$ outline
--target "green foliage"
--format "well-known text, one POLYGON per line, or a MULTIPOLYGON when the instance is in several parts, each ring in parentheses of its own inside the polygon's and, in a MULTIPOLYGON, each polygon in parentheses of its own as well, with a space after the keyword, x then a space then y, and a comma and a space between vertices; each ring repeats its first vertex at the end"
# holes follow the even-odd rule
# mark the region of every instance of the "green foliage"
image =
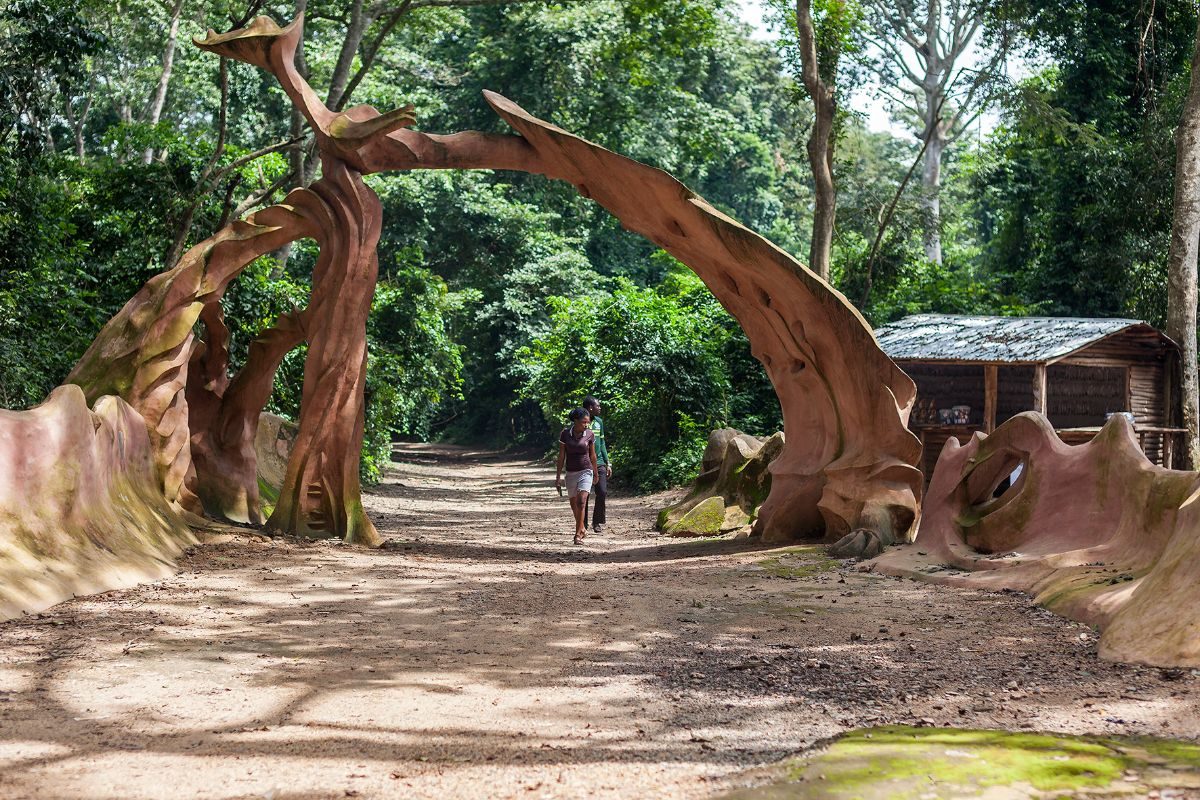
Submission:
POLYGON ((1195 28, 1195 8, 1189 4, 1153 4, 1136 9, 1115 0, 1057 3, 1023 0, 1013 8, 1031 42, 1053 58, 1053 66, 1028 80, 1006 100, 1003 124, 985 146, 975 181, 988 241, 982 257, 985 267, 1000 278, 1006 291, 1019 294, 1051 312, 1086 315, 1138 315, 1160 324, 1165 316, 1165 264, 1169 234, 1174 163, 1173 135, 1187 81, 1195 28))
POLYGON ((52 388, 60 383, 88 343, 101 322, 94 307, 97 290, 95 277, 84 270, 85 243, 77 239, 72 217, 72 199, 51 176, 37 173, 27 174, 10 160, 0 158, 0 250, 7 260, 0 269, 0 407, 20 409, 39 403, 52 388))
POLYGON ((522 396, 537 403, 552 431, 564 424, 567 412, 592 393, 605 403, 605 422, 610 431, 609 449, 622 479, 642 489, 657 489, 693 476, 710 430, 730 424, 753 433, 772 433, 779 425, 778 406, 768 385, 745 374, 747 347, 734 333, 736 325, 692 274, 676 271, 657 289, 643 289, 619 278, 611 295, 576 298, 552 297, 551 329, 518 352, 522 396))
MULTIPOLYGON (((566 185, 528 174, 475 172, 377 174, 368 180, 382 198, 381 281, 369 325, 365 477, 378 476, 392 436, 447 437, 506 444, 548 442, 566 409, 590 392, 607 401, 618 473, 642 488, 666 485, 690 474, 709 429, 724 424, 769 434, 781 424, 773 392, 739 328, 694 276, 566 185)), ((919 149, 914 140, 869 131, 844 108, 838 123, 838 211, 832 280, 876 324, 916 312, 1126 314, 1162 321, 1175 130, 1186 79, 1196 13, 1189 4, 1005 0, 990 28, 1018 27, 1044 69, 1007 93, 998 130, 982 141, 961 140, 945 163, 942 199, 945 265, 934 267, 922 258, 917 179, 899 191, 919 149), (874 258, 869 255, 884 211, 898 193, 895 214, 874 258)), ((221 30, 246 8, 226 0, 188 3, 161 120, 146 113, 160 77, 170 5, 150 0, 0 0, 0 404, 14 409, 34 404, 61 381, 103 323, 164 263, 177 240, 192 245, 289 173, 288 154, 263 156, 213 178, 237 159, 291 135, 291 106, 272 78, 247 65, 229 64, 225 144, 218 156, 218 61, 187 42, 209 24, 221 30)), ((351 100, 388 108, 412 101, 423 130, 508 130, 480 98, 480 89, 499 89, 533 113, 623 153, 668 170, 721 209, 794 253, 806 252, 812 191, 803 146, 811 111, 799 88, 793 2, 774 4, 781 43, 756 42, 735 18, 732 0, 592 0, 412 10, 387 34, 351 100)), ((306 305, 316 253, 312 243, 296 243, 285 266, 267 257, 250 266, 224 299, 235 369, 253 338, 280 314, 306 305)), ((861 85, 861 8, 850 0, 815 0, 814 12, 825 79, 842 88, 861 85)), ((323 95, 346 38, 347 0, 309 0, 305 58, 312 83, 323 95)), ((270 408, 293 418, 299 413, 305 347, 284 358, 270 408)), ((261 9, 284 21, 292 6, 272 0, 261 9)), ((384 27, 373 21, 359 57, 384 27)))
POLYGON ((60 0, 51 4, 40 0, 8 0, 0 4, 0 147, 11 147, 27 158, 41 154, 47 144, 48 123, 54 112, 53 106, 58 94, 68 94, 84 79, 84 60, 103 45, 103 37, 85 23, 80 0, 60 0))
POLYGON ((430 437, 435 409, 446 400, 461 398, 462 353, 460 348, 449 336, 447 317, 454 303, 444 282, 416 263, 402 263, 382 280, 377 289, 368 326, 367 408, 363 454, 363 476, 369 483, 378 481, 390 460, 391 444, 396 435, 426 439, 430 437))

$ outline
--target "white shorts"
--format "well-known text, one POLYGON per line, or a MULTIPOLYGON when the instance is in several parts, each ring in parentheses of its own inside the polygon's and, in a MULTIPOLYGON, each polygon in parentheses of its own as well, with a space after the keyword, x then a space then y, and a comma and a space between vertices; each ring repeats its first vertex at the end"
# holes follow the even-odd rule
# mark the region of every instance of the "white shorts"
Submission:
POLYGON ((568 471, 566 474, 566 485, 568 497, 576 497, 580 492, 590 493, 592 488, 593 480, 593 473, 590 468, 579 471, 568 471))

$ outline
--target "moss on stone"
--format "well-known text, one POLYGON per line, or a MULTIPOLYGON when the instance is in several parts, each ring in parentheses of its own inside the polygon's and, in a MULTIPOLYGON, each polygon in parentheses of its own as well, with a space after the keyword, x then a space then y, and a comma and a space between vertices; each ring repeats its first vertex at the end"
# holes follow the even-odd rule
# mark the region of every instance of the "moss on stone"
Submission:
POLYGON ((671 535, 692 536, 711 536, 719 533, 725 520, 725 504, 721 497, 711 497, 702 501, 691 509, 677 522, 665 528, 665 532, 671 535))
POLYGON ((279 498, 280 487, 274 485, 259 476, 258 481, 261 508, 261 512, 264 518, 269 517, 274 510, 279 498))
POLYGON ((674 516, 675 507, 668 507, 660 510, 658 514, 655 526, 657 530, 664 531, 673 523, 672 517, 674 516))
POLYGON ((855 731, 837 739, 826 750, 780 765, 783 781, 730 796, 742 800, 779 800, 786 798, 845 800, 852 798, 939 798, 977 796, 990 787, 1008 787, 1013 797, 1067 797, 1098 794, 1117 797, 1144 796, 1154 788, 1200 786, 1200 745, 1138 737, 1086 737, 998 731, 920 728, 891 726, 855 731))

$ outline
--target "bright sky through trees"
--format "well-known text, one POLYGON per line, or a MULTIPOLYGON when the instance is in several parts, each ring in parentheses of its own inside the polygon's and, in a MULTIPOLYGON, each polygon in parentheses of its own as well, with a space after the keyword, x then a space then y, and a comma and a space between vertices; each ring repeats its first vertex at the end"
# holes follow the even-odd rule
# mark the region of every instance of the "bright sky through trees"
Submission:
MULTIPOLYGON (((908 127, 893 120, 875 79, 871 78, 868 83, 858 88, 850 94, 848 104, 851 110, 863 115, 867 129, 874 132, 885 131, 902 138, 912 138, 912 132, 908 127)), ((754 38, 764 40, 775 39, 763 0, 738 0, 741 20, 751 26, 754 38)), ((981 133, 988 133, 998 122, 998 118, 993 112, 983 114, 974 125, 981 133)), ((1019 56, 1010 57, 1008 68, 1015 79, 1026 77, 1029 71, 1019 56)), ((973 44, 968 49, 965 64, 977 60, 976 48, 973 44)))

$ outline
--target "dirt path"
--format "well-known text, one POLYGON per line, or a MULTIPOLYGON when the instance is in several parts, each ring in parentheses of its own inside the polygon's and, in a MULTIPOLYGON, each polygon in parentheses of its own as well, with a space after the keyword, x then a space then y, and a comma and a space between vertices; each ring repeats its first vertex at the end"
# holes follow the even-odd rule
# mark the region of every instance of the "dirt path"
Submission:
POLYGON ((1057 731, 1200 736, 1200 683, 1194 674, 1100 663, 1091 631, 1030 606, 1021 596, 936 589, 840 568, 811 548, 769 551, 743 542, 681 542, 658 539, 650 529, 660 497, 613 501, 610 533, 580 549, 570 546, 569 510, 553 493, 545 466, 461 449, 408 446, 396 473, 367 500, 374 518, 392 543, 380 551, 242 537, 197 548, 170 580, 62 604, 43 616, 0 624, 0 798, 576 798, 711 797, 746 781, 739 774, 849 728, 891 722, 1057 731))

